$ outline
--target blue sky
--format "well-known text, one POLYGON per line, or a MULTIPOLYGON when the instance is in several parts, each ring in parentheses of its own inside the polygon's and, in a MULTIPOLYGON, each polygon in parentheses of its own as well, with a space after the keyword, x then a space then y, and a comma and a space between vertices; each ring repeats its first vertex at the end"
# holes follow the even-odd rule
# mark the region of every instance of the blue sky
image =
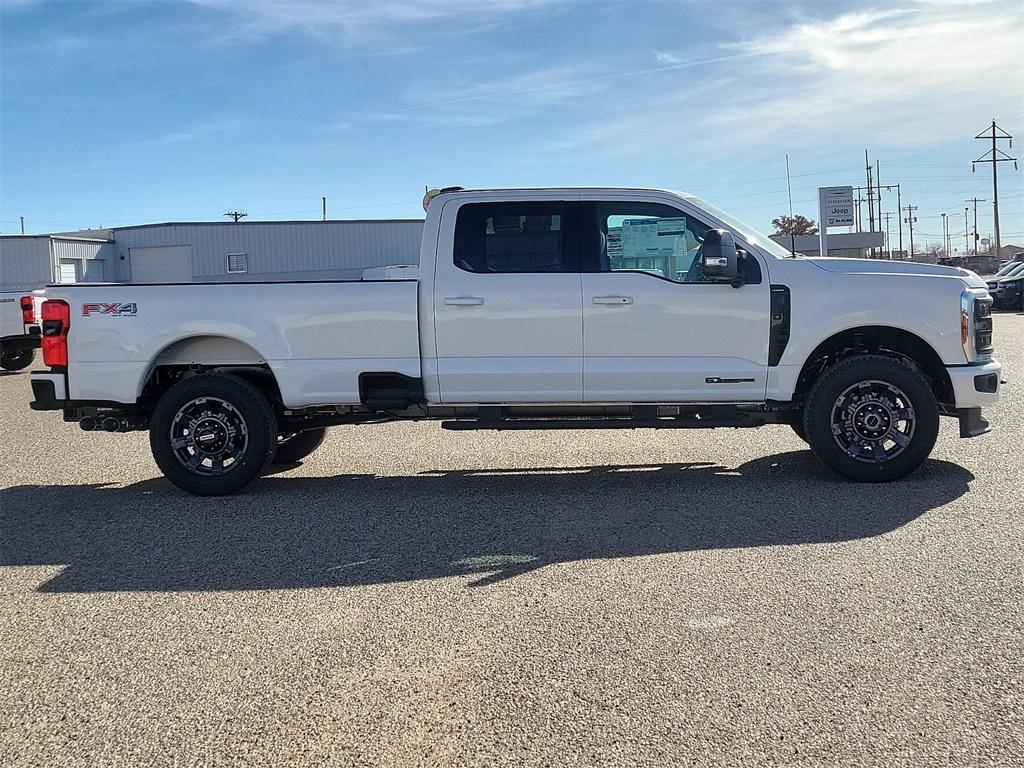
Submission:
MULTIPOLYGON (((787 209, 784 154, 790 155, 795 210, 815 218, 817 185, 862 184, 864 147, 882 162, 882 183, 902 182, 904 202, 919 206, 916 239, 939 239, 942 212, 949 213, 955 246, 962 247, 964 199, 979 196, 979 230, 991 231, 991 181, 987 165, 972 175, 970 161, 988 148, 972 138, 993 119, 1024 141, 1024 6, 1018 2, 891 1, 883 3, 545 0, 124 0, 59 2, 2 0, 0 232, 15 233, 24 214, 30 233, 171 220, 218 220, 226 209, 246 209, 252 220, 318 218, 323 194, 333 218, 420 217, 423 186, 663 185, 694 192, 762 229, 787 209)), ((1024 242, 1024 172, 1002 163, 1000 180, 1003 242, 1024 242)), ((895 197, 882 200, 896 238, 895 197)))

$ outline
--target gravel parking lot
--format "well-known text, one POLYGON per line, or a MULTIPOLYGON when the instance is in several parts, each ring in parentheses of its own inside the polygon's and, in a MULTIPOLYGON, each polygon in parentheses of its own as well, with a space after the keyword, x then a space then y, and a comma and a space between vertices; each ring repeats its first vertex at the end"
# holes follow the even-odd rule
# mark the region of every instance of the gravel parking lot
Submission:
POLYGON ((960 441, 954 421, 945 419, 933 457, 909 480, 884 486, 850 485, 827 472, 785 426, 755 430, 448 433, 431 423, 335 429, 308 462, 261 480, 236 497, 190 498, 157 475, 145 434, 87 434, 28 408, 28 375, 0 377, 3 425, 0 685, 0 761, 7 765, 678 765, 683 764, 1008 765, 1024 755, 1024 651, 1022 645, 1024 426, 1024 314, 996 317, 996 348, 1009 381, 987 437, 960 441))

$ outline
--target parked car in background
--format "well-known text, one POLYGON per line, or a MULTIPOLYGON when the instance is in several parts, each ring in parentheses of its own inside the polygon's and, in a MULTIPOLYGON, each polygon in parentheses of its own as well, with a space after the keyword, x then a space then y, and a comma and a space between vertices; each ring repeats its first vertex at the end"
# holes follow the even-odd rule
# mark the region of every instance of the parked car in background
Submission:
POLYGON ((1020 307, 1021 295, 1021 281, 1024 277, 1024 262, 1010 262, 1008 270, 999 270, 1003 273, 986 280, 986 285, 993 300, 993 307, 1000 309, 1012 309, 1020 307))
POLYGON ((41 305, 45 298, 43 290, 35 291, 0 292, 0 368, 10 371, 22 370, 32 363, 36 349, 40 347, 41 331, 40 319, 41 313, 41 305))
POLYGON ((1015 310, 1024 310, 1024 263, 1019 268, 1013 271, 999 281, 997 288, 999 306, 1004 309, 1015 310))

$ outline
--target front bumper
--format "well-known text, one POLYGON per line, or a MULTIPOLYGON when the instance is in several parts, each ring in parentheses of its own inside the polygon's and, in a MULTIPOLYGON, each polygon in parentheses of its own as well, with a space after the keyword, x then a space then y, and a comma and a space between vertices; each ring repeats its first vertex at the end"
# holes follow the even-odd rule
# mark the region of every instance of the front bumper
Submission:
POLYGON ((947 366, 946 369, 953 387, 954 403, 957 409, 978 408, 993 405, 999 400, 1001 384, 1001 364, 995 359, 986 362, 960 366, 947 366))

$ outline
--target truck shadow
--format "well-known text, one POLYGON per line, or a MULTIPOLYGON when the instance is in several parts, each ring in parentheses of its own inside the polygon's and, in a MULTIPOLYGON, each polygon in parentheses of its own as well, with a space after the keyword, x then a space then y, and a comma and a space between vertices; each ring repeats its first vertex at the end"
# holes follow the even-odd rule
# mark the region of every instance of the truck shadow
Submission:
POLYGON ((349 586, 471 575, 466 584, 481 587, 554 563, 728 548, 840 542, 882 535, 967 493, 973 475, 960 466, 930 459, 909 479, 889 485, 855 485, 839 480, 821 467, 807 450, 760 458, 732 470, 711 464, 668 464, 427 472, 411 476, 266 477, 238 496, 208 499, 187 496, 160 478, 121 488, 102 485, 20 486, 4 489, 0 565, 63 565, 63 569, 38 588, 44 592, 235 590, 349 586))

